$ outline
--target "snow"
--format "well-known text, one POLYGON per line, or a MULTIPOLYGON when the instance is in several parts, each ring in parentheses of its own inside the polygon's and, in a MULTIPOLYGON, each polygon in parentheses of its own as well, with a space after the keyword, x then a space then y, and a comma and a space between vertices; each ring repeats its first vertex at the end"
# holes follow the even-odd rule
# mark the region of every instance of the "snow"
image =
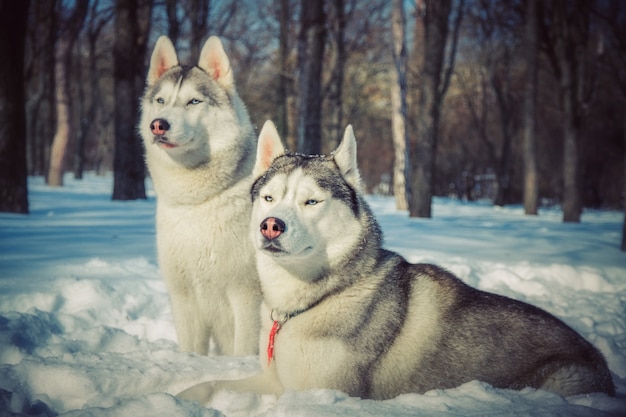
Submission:
POLYGON ((432 262, 444 266, 473 286, 535 304, 555 314, 597 346, 605 354, 619 392, 615 399, 599 394, 563 398, 541 390, 504 391, 474 380, 454 389, 434 390, 424 394, 406 394, 387 401, 362 400, 331 390, 288 392, 279 397, 227 392, 219 393, 208 408, 175 398, 174 394, 200 381, 243 378, 260 370, 256 357, 205 357, 178 351, 167 292, 158 270, 155 251, 155 197, 149 187, 149 201, 111 202, 112 177, 89 175, 81 182, 66 176, 64 188, 46 188, 41 177, 29 178, 31 215, 0 214, 0 415, 79 416, 306 416, 587 416, 626 415, 626 254, 619 251, 623 212, 585 211, 580 224, 563 224, 559 209, 543 209, 538 216, 524 216, 521 206, 495 208, 486 203, 468 203, 447 199, 435 199, 432 219, 409 219, 406 212, 396 211, 392 198, 367 197, 385 232, 386 246, 415 262, 432 262))

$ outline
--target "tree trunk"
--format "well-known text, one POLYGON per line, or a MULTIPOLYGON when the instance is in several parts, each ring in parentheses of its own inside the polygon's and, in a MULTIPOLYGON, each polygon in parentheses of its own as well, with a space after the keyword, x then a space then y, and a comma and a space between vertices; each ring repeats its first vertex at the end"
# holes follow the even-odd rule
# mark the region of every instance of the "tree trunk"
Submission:
POLYGON ((278 97, 277 122, 277 129, 281 137, 286 139, 289 135, 288 108, 289 87, 290 81, 288 75, 288 67, 289 45, 288 45, 290 21, 290 0, 280 0, 279 17, 280 30, 279 37, 279 74, 278 97))
POLYGON ((0 212, 28 213, 27 173, 26 158, 26 126, 24 80, 24 51, 29 1, 5 1, 0 4, 0 54, 2 58, 0 66, 0 212))
POLYGON ((408 136, 406 124, 407 114, 407 98, 406 63, 407 57, 405 35, 405 21, 404 2, 400 0, 394 0, 392 6, 392 21, 393 53, 395 68, 395 83, 392 84, 391 95, 392 112, 391 117, 394 153, 393 189, 397 210, 408 210, 407 195, 407 185, 406 181, 408 168, 407 163, 408 136))
POLYGON ((624 153, 624 179, 623 177, 624 183, 624 219, 622 233, 621 250, 626 252, 626 103, 624 103, 624 119, 623 117, 624 125, 624 134, 623 132, 624 140, 624 146, 625 144, 624 153))
POLYGON ((523 195, 525 215, 538 215, 538 178, 536 133, 535 129, 536 123, 537 88, 538 76, 538 43, 537 0, 527 0, 525 36, 525 52, 526 56, 525 81, 525 91, 523 113, 523 149, 524 171, 523 195))
POLYGON ((191 35, 190 44, 192 55, 192 59, 197 61, 199 59, 200 49, 203 45, 202 40, 209 35, 207 33, 209 28, 208 24, 210 8, 210 0, 191 0, 191 11, 190 9, 191 29, 190 33, 191 35))
MULTIPOLYGON (((74 178, 77 180, 81 180, 83 176, 85 153, 85 145, 87 138, 90 124, 91 126, 92 117, 86 116, 89 112, 89 108, 92 104, 91 100, 87 101, 85 89, 86 89, 87 81, 82 67, 80 64, 76 66, 75 80, 79 83, 78 88, 78 99, 79 103, 78 116, 78 125, 79 127, 76 139, 76 148, 74 154, 74 178)), ((91 61, 88 54, 89 67, 92 65, 91 61)))
POLYGON ((70 85, 69 76, 71 71, 72 55, 73 46, 85 19, 88 8, 88 1, 78 1, 64 28, 63 33, 58 41, 55 52, 55 81, 57 125, 52 144, 47 181, 48 186, 63 186, 63 180, 65 157, 71 131, 70 121, 72 112, 70 97, 70 85))
POLYGON ((622 105, 623 116, 622 120, 623 124, 623 143, 624 147, 622 181, 623 179, 623 199, 624 219, 622 229, 621 251, 626 251, 626 70, 626 25, 623 24, 626 17, 626 4, 621 0, 611 0, 613 1, 600 3, 598 8, 594 11, 596 16, 600 17, 600 21, 608 30, 604 31, 601 44, 598 50, 599 55, 602 54, 602 59, 603 63, 610 72, 612 77, 612 87, 617 86, 621 91, 623 100, 622 105))
MULTIPOLYGON (((581 168, 581 140, 582 126, 581 103, 578 96, 579 81, 576 76, 576 67, 583 64, 578 62, 576 57, 571 55, 570 50, 573 46, 567 44, 572 40, 565 38, 561 45, 562 50, 558 57, 561 71, 560 86, 561 106, 563 113, 563 181, 562 200, 563 222, 579 222, 582 211, 581 168)), ((567 29, 563 28, 561 33, 565 33, 567 29)), ((565 24, 564 18, 560 23, 565 24)))
POLYGON ((80 120, 79 125, 80 127, 77 140, 77 148, 75 154, 74 175, 76 179, 82 179, 85 162, 85 147, 87 140, 95 126, 95 122, 97 118, 97 110, 101 95, 100 92, 98 68, 97 50, 100 33, 109 19, 107 15, 103 17, 99 16, 97 10, 100 2, 96 0, 92 2, 89 22, 86 37, 88 45, 87 64, 87 77, 78 66, 81 73, 79 91, 81 102, 79 113, 80 120), (85 87, 87 86, 88 94, 85 94, 85 87))
POLYGON ((343 114, 342 91, 346 55, 344 42, 345 22, 344 0, 329 0, 330 41, 332 45, 331 62, 331 74, 326 97, 328 101, 329 111, 329 130, 327 139, 325 142, 324 151, 331 152, 338 146, 340 140, 345 126, 343 126, 343 114))
MULTIPOLYGON (((564 35, 560 45, 561 50, 559 56, 560 72, 561 76, 560 81, 561 106, 563 113, 563 183, 562 206, 564 222, 579 222, 582 213, 581 150, 581 137, 583 125, 583 110, 584 104, 578 94, 581 80, 577 77, 580 66, 585 65, 580 61, 581 57, 576 53, 572 54, 572 50, 579 47, 571 44, 575 40, 570 37, 564 35)), ((566 25, 565 16, 561 16, 560 25, 566 25)), ((566 33, 573 28, 561 28, 561 33, 566 33)))
POLYGON ((562 200, 563 222, 580 222, 580 218, 582 211, 581 174, 581 142, 580 137, 582 128, 581 121, 575 113, 574 105, 566 91, 565 94, 563 107, 564 113, 564 124, 563 128, 564 132, 563 177, 563 196, 562 200))
POLYGON ((420 89, 419 113, 417 123, 417 138, 415 146, 411 151, 411 194, 409 200, 409 213, 411 217, 431 218, 431 204, 433 193, 434 175, 438 130, 442 95, 440 91, 441 86, 444 55, 448 31, 448 19, 451 9, 451 0, 427 0, 424 20, 425 34, 424 56, 420 89))
POLYGON ((56 49, 55 70, 56 110, 56 120, 57 128, 52 143, 47 182, 48 186, 62 186, 63 182, 64 160, 70 132, 70 109, 68 85, 66 71, 70 70, 65 64, 66 58, 71 52, 70 44, 69 40, 62 37, 58 42, 56 49))
POLYGON ((321 125, 322 85, 321 78, 325 40, 325 18, 322 1, 301 0, 301 26, 298 41, 299 93, 300 101, 298 111, 297 136, 297 150, 302 153, 309 154, 321 154, 321 125))
POLYGON ((562 1, 552 3, 541 3, 540 12, 549 11, 550 15, 540 21, 545 48, 560 88, 561 109, 563 114, 563 133, 564 137, 562 206, 564 222, 579 222, 582 211, 582 195, 581 138, 586 112, 592 100, 596 80, 594 69, 598 58, 587 56, 586 49, 591 38, 590 33, 591 26, 592 2, 579 1, 574 3, 562 1))
POLYGON ((494 205, 502 207, 509 201, 510 185, 511 157, 511 146, 513 133, 511 131, 511 125, 512 115, 510 110, 511 102, 509 91, 510 77, 509 56, 501 60, 506 62, 505 69, 500 69, 500 75, 496 75, 492 70, 490 75, 492 88, 495 94, 500 116, 501 146, 499 159, 496 164, 496 173, 497 191, 494 200, 494 205))
POLYGON ((168 36, 172 42, 172 44, 176 47, 180 31, 180 25, 177 14, 177 6, 178 0, 166 0, 165 2, 167 19, 168 23, 168 36))
POLYGON ((139 116, 138 111, 138 99, 141 94, 145 73, 144 62, 147 34, 149 30, 150 12, 152 5, 151 1, 133 0, 117 0, 115 18, 115 38, 113 55, 114 63, 115 131, 114 178, 113 200, 126 200, 145 199, 145 169, 142 143, 136 128, 139 116))
POLYGON ((54 72, 55 54, 55 44, 57 29, 56 0, 33 2, 30 9, 30 16, 35 19, 33 25, 28 27, 27 43, 31 44, 31 64, 30 78, 26 82, 29 86, 27 92, 26 112, 27 134, 27 162, 29 175, 46 175, 49 164, 49 149, 51 137, 50 133, 55 126, 54 72))

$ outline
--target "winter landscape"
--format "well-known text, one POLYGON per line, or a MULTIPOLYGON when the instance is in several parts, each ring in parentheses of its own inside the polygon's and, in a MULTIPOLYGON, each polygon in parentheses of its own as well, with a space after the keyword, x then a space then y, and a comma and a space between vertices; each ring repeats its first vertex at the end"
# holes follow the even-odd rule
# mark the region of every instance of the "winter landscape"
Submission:
POLYGON ((546 392, 528 389, 521 391, 500 390, 476 381, 452 389, 431 391, 424 394, 406 394, 387 401, 362 400, 331 390, 288 392, 279 397, 220 392, 209 408, 177 399, 172 395, 200 381, 245 377, 258 371, 257 358, 203 357, 178 351, 166 289, 158 270, 155 246, 155 196, 151 191, 148 201, 111 202, 112 177, 89 175, 79 182, 66 175, 64 188, 48 188, 41 177, 29 178, 30 215, 0 214, 0 416, 257 416, 626 416, 626 254, 619 251, 623 212, 585 211, 580 224, 563 224, 559 208, 543 208, 537 217, 524 216, 522 207, 495 208, 486 202, 468 203, 450 199, 434 199, 433 220, 410 219, 405 212, 397 212, 392 198, 372 196, 368 199, 384 230, 386 246, 414 262, 431 262, 444 266, 471 285, 537 305, 558 316, 598 347, 605 354, 618 391, 616 399, 599 394, 563 398, 546 392))

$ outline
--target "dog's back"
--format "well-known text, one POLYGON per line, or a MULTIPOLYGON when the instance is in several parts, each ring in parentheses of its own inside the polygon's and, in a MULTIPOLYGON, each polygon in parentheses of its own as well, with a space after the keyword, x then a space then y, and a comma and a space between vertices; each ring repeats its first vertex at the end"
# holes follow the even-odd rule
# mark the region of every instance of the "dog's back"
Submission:
POLYGON ((424 264, 410 264, 403 260, 397 266, 403 271, 401 279, 408 280, 410 295, 409 309, 394 342, 379 360, 373 375, 372 394, 373 398, 388 398, 404 392, 422 392, 436 388, 450 388, 475 379, 490 383, 496 387, 519 389, 526 387, 544 388, 565 396, 582 393, 603 392, 613 395, 615 391, 610 372, 602 355, 576 332, 552 315, 534 306, 494 294, 481 291, 468 286, 446 271, 436 266, 424 264), (422 345, 420 349, 415 350, 415 345, 422 345), (414 355, 406 354, 413 350, 414 355), (403 376, 399 378, 398 369, 403 376))

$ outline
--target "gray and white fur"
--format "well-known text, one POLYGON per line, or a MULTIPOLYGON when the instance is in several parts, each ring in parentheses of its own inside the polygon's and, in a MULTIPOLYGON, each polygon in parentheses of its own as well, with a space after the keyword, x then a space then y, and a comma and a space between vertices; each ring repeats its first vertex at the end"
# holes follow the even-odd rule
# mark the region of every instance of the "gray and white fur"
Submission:
POLYGON ((182 350, 208 354, 212 345, 214 354, 247 355, 256 353, 259 322, 260 287, 254 261, 254 250, 248 238, 248 226, 251 207, 249 192, 253 179, 251 175, 255 157, 256 137, 244 104, 236 92, 232 69, 218 37, 210 37, 203 46, 197 66, 180 66, 173 44, 163 35, 155 45, 147 78, 147 86, 141 102, 142 115, 139 128, 145 147, 147 163, 157 196, 157 246, 160 269, 169 291, 178 341, 182 350))
POLYGON ((444 269, 431 264, 411 264, 397 254, 382 248, 382 232, 360 191, 360 179, 356 162, 356 144, 351 127, 347 127, 343 140, 331 156, 304 156, 285 152, 273 125, 266 123, 259 139, 255 172, 258 177, 252 188, 251 237, 257 252, 257 262, 264 299, 261 310, 262 326, 259 341, 263 374, 239 381, 203 383, 182 393, 183 397, 206 402, 217 389, 279 394, 285 390, 336 389, 357 397, 379 399, 392 398, 400 394, 455 387, 471 380, 480 380, 499 388, 521 389, 527 387, 546 389, 564 396, 594 392, 615 393, 611 374, 601 353, 572 329, 551 314, 529 304, 472 288, 444 269), (265 351, 274 320, 280 322, 280 328, 274 336, 273 352, 266 356, 265 351))

